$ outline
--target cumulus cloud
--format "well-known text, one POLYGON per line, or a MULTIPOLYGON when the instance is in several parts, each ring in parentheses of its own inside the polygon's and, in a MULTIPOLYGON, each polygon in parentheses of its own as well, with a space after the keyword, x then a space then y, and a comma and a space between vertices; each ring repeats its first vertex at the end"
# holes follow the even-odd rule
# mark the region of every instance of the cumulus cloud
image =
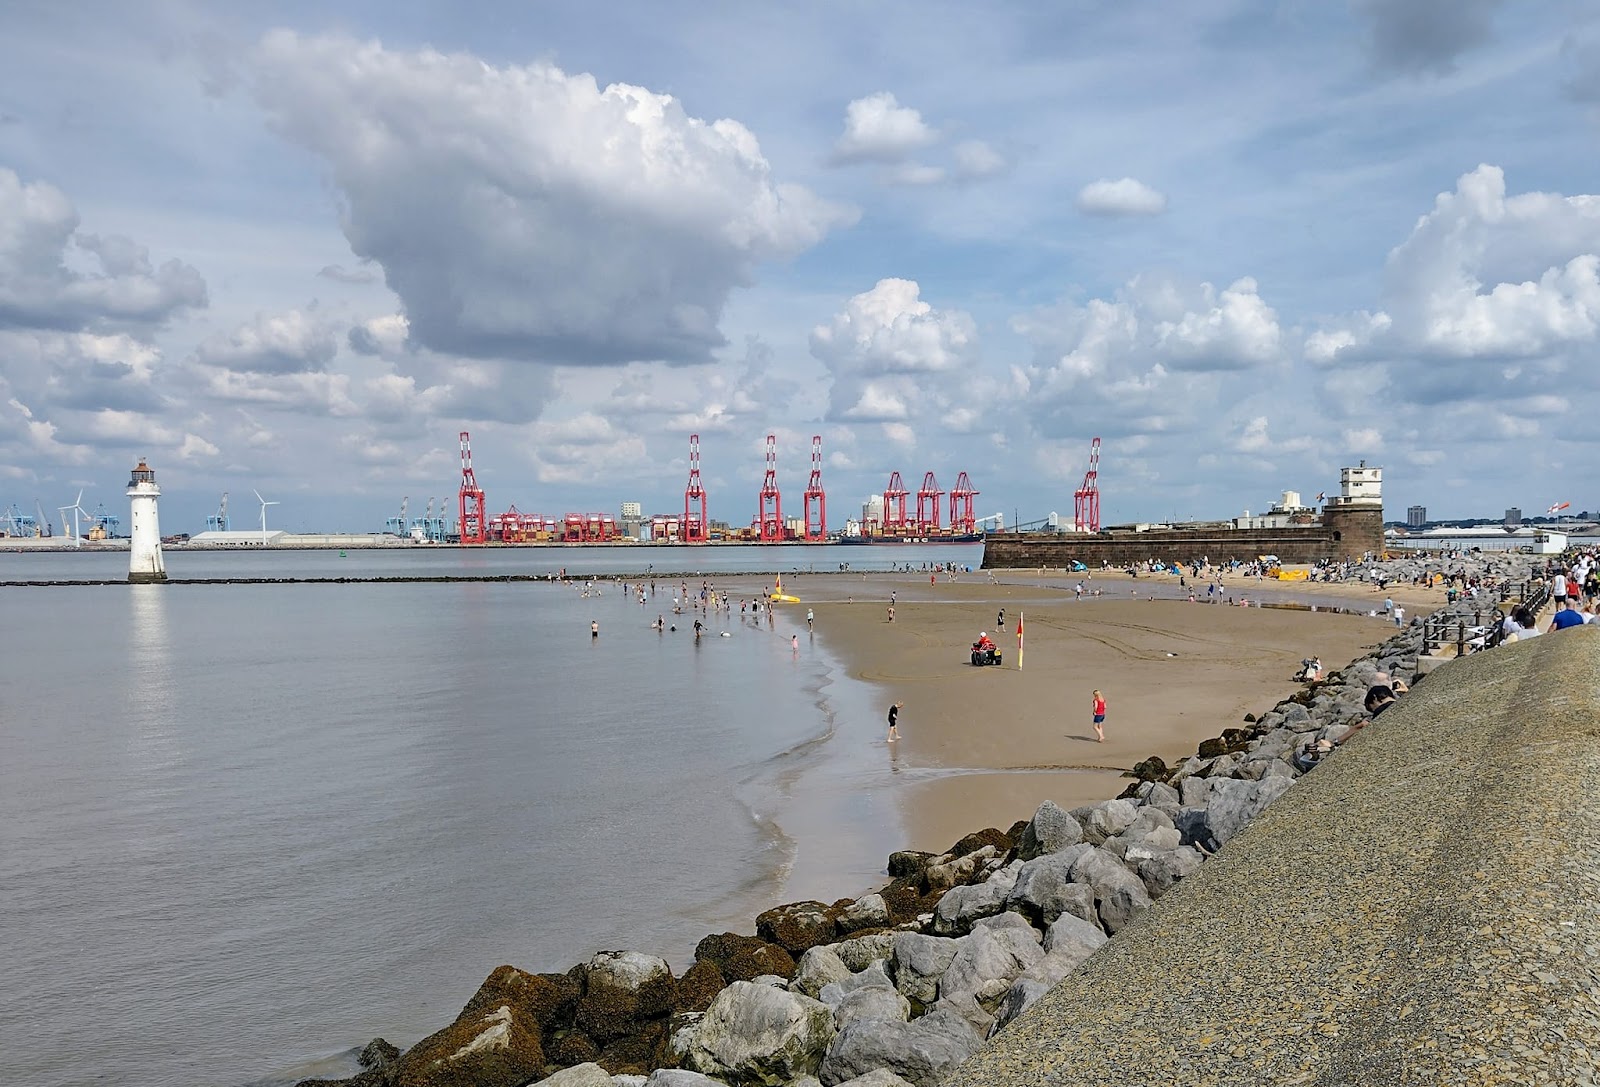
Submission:
POLYGON ((356 256, 381 265, 388 286, 401 298, 413 338, 433 350, 469 356, 589 364, 634 360, 703 361, 724 342, 718 326, 729 292, 752 282, 761 264, 798 254, 855 215, 773 175, 754 135, 737 121, 695 119, 672 97, 622 83, 600 88, 588 74, 571 75, 552 65, 495 66, 470 55, 395 50, 338 36, 304 37, 285 31, 268 34, 254 54, 254 92, 278 132, 325 159, 344 200, 343 230, 356 256))
POLYGON ((208 338, 196 349, 195 360, 202 365, 260 374, 286 374, 321 371, 332 361, 338 350, 337 336, 330 324, 300 310, 291 310, 283 313, 260 315, 230 332, 208 338))
POLYGON ((120 325, 158 325, 186 310, 203 307, 207 300, 205 284, 197 270, 174 259, 153 267, 146 248, 122 236, 81 233, 77 211, 62 191, 43 181, 26 183, 13 171, 0 166, 0 327, 72 331, 120 325))
POLYGON ((812 355, 824 364, 830 375, 828 418, 852 422, 885 424, 884 435, 898 445, 914 444, 921 422, 945 429, 955 409, 985 404, 992 393, 987 383, 973 378, 980 359, 976 326, 971 316, 961 311, 937 309, 920 297, 920 287, 914 280, 883 279, 870 290, 854 296, 830 322, 814 327, 810 339, 812 355))
POLYGON ((897 163, 937 141, 938 134, 926 124, 916 109, 900 105, 893 93, 884 91, 852 101, 847 105, 844 130, 834 148, 833 161, 840 164, 864 162, 897 163))
POLYGON ((1493 31, 1493 17, 1504 0, 1354 0, 1354 10, 1368 25, 1373 63, 1378 69, 1401 74, 1446 74, 1453 71, 1458 56, 1488 41, 1493 31))
POLYGON ((1460 178, 1454 191, 1439 194, 1433 209, 1419 220, 1409 237, 1390 254, 1386 270, 1386 299, 1395 334, 1408 346, 1458 358, 1539 357, 1573 344, 1593 342, 1600 327, 1600 196, 1533 192, 1507 197, 1503 171, 1485 164, 1460 178))
POLYGON ((812 353, 835 370, 890 374, 946 371, 961 365, 976 349, 976 328, 970 316, 958 311, 937 311, 920 297, 920 286, 914 281, 889 277, 878 282, 872 289, 852 297, 843 310, 827 324, 814 327, 811 336, 812 353))
POLYGON ((1154 216, 1166 211, 1167 199, 1162 193, 1134 178, 1125 177, 1118 179, 1100 179, 1085 185, 1077 195, 1077 207, 1086 214, 1111 217, 1154 216))
POLYGON ((1386 313, 1371 313, 1362 311, 1307 334, 1303 351, 1306 359, 1315 365, 1323 366, 1361 356, 1369 346, 1391 328, 1392 320, 1386 313))

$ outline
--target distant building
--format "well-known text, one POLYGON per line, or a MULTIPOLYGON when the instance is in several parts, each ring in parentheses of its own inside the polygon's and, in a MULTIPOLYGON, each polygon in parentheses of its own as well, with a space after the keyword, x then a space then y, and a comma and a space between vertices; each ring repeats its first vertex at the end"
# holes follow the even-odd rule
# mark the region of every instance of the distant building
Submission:
POLYGON ((1522 520, 1522 511, 1516 507, 1506 508, 1504 515, 1504 523, 1505 527, 1514 529, 1521 526, 1522 520))
POLYGON ((1421 528, 1428 522, 1426 506, 1414 505, 1407 508, 1407 524, 1409 528, 1416 529, 1421 528))
POLYGON ((640 539, 643 525, 642 503, 635 501, 623 501, 620 507, 619 526, 624 535, 640 539))
MULTIPOLYGON (((1233 519, 1232 527, 1239 529, 1263 529, 1288 527, 1292 525, 1309 525, 1315 521, 1316 509, 1303 503, 1301 494, 1296 491, 1284 491, 1279 501, 1273 504, 1266 513, 1253 515, 1247 509, 1240 518, 1233 519)), ((1166 526, 1147 526, 1142 532, 1151 527, 1170 527, 1166 526)))

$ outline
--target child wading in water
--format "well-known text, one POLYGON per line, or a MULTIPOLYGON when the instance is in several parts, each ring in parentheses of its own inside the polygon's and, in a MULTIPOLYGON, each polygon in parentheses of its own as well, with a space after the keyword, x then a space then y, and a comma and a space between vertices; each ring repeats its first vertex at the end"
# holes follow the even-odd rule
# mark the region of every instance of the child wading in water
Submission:
POLYGON ((1104 731, 1104 724, 1106 713, 1106 703, 1101 691, 1097 689, 1093 691, 1093 701, 1092 705, 1093 725, 1097 734, 1097 742, 1103 743, 1105 738, 1104 731))
POLYGON ((888 727, 888 741, 893 742, 899 739, 897 727, 897 719, 902 703, 897 702, 892 704, 888 711, 887 717, 888 727))

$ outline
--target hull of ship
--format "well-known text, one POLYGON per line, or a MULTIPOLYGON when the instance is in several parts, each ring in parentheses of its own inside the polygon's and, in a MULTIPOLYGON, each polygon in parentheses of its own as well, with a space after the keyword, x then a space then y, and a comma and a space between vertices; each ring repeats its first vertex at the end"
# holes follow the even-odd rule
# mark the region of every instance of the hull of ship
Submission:
POLYGON ((984 537, 983 533, 974 533, 961 535, 916 537, 908 536, 843 536, 836 542, 840 545, 853 546, 869 545, 902 546, 966 544, 982 542, 984 537))

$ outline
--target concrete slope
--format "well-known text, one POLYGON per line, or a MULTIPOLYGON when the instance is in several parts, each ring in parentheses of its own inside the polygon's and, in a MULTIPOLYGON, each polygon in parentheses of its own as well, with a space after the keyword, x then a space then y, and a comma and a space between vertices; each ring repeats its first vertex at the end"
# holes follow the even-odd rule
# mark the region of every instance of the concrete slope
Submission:
POLYGON ((1587 1084, 1600 1081, 1600 628, 1586 626, 1466 658, 1441 669, 1276 802, 1252 826, 980 1051, 949 1081, 962 1087, 1013 1085, 1292 1085, 1587 1084))

